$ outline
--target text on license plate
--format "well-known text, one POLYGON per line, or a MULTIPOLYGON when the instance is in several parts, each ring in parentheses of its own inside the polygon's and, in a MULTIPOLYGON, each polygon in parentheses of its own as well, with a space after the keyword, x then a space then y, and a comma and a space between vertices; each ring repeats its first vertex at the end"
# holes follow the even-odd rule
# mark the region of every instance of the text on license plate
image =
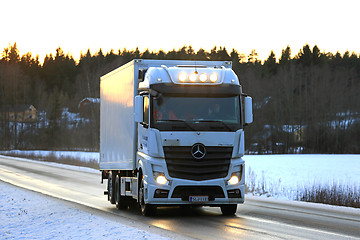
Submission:
POLYGON ((208 200, 208 196, 189 196, 189 201, 192 202, 207 202, 208 200))

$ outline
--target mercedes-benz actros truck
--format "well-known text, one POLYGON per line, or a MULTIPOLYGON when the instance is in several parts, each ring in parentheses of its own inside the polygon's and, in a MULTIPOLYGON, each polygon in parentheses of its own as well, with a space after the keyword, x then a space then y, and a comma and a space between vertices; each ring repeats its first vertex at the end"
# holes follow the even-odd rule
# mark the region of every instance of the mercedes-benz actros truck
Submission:
POLYGON ((232 62, 228 61, 144 60, 138 59, 130 62, 101 77, 100 82, 100 169, 103 181, 107 182, 107 189, 104 193, 110 202, 120 209, 138 205, 144 215, 152 215, 156 213, 156 208, 163 206, 209 206, 220 207, 223 215, 232 215, 236 213, 238 203, 244 203, 245 189, 245 163, 242 158, 244 154, 244 127, 253 121, 252 106, 252 98, 242 93, 242 89, 237 76, 232 69, 232 62))

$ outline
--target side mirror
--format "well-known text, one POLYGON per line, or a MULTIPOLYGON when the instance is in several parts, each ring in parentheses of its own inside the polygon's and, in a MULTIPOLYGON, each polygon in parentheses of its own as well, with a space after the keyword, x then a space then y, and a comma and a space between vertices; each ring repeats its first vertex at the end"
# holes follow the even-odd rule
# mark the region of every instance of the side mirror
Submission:
POLYGON ((244 99, 244 104, 245 112, 244 110, 245 118, 245 125, 249 124, 253 122, 252 103, 252 98, 247 96, 244 99))
POLYGON ((135 96, 135 122, 139 123, 143 122, 143 96, 135 96))

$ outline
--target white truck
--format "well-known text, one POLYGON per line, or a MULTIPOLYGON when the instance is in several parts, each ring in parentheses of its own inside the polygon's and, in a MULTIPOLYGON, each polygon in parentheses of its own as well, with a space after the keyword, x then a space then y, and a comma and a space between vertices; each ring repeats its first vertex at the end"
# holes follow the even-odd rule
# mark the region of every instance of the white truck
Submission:
POLYGON ((234 215, 238 204, 244 202, 245 186, 245 163, 242 157, 244 153, 244 126, 253 121, 252 108, 252 98, 243 94, 238 78, 232 69, 232 62, 228 61, 144 60, 136 59, 122 66, 101 77, 100 86, 101 105, 100 110, 100 170, 102 174, 102 181, 107 178, 107 191, 103 192, 108 196, 108 200, 119 209, 139 205, 143 215, 154 215, 158 206, 220 206, 223 215, 234 215))

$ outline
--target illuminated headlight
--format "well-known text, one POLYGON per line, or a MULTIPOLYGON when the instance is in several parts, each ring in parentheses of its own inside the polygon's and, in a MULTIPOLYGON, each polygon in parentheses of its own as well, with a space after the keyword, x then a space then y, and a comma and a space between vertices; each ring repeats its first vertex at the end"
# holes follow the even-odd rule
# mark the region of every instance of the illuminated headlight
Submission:
POLYGON ((167 181, 166 177, 161 175, 162 176, 158 176, 156 179, 156 182, 160 184, 162 184, 162 185, 167 183, 167 181))
POLYGON ((235 174, 234 172, 228 182, 229 185, 233 185, 239 183, 240 181, 240 172, 236 172, 235 174))
POLYGON ((178 76, 178 80, 181 82, 185 82, 187 79, 187 74, 185 73, 180 73, 178 76))
POLYGON ((197 74, 196 73, 192 73, 189 75, 189 79, 191 82, 195 82, 197 79, 197 74))
POLYGON ((206 82, 208 78, 207 74, 203 73, 201 74, 200 74, 199 78, 201 82, 206 82))
POLYGON ((216 82, 218 79, 218 75, 216 73, 212 73, 209 77, 210 81, 212 82, 216 82))
POLYGON ((154 177, 156 182, 159 184, 163 185, 168 183, 168 181, 164 175, 164 173, 156 172, 154 172, 154 177))

